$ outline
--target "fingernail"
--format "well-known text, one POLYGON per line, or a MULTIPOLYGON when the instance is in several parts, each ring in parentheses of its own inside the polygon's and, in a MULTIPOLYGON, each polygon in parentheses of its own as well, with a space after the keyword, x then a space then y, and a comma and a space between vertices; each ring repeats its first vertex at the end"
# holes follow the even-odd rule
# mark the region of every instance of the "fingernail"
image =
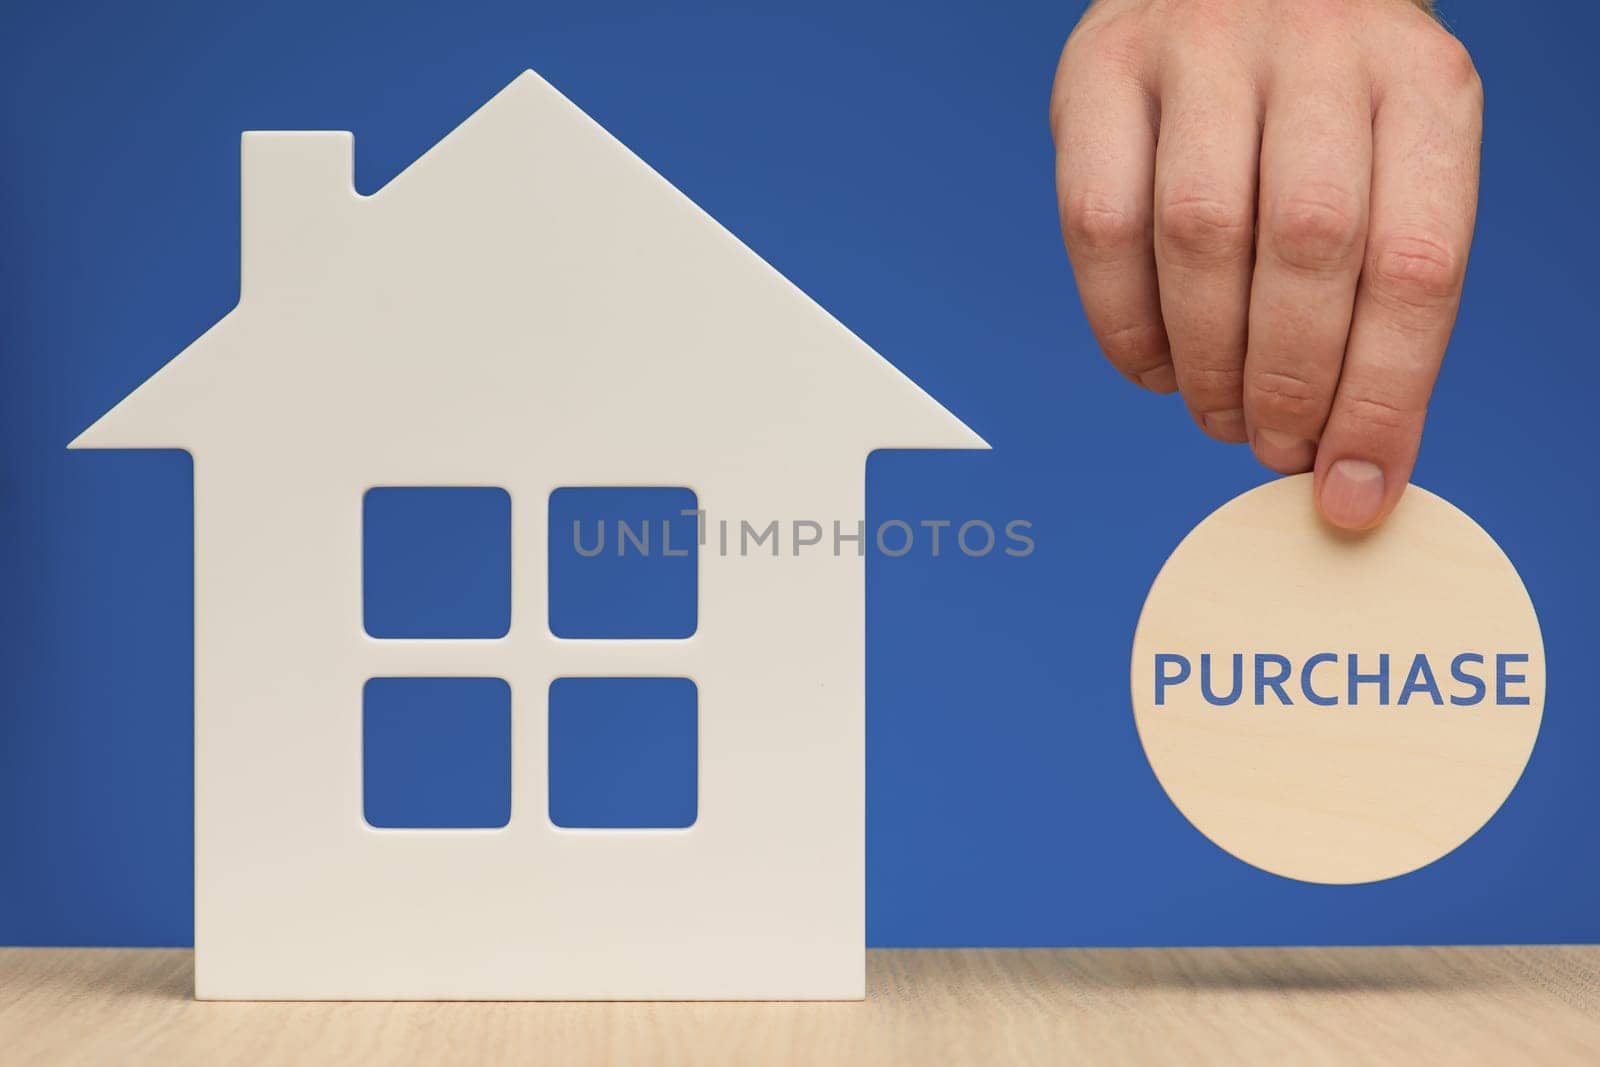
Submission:
POLYGON ((1372 462, 1355 459, 1341 459, 1332 464, 1325 476, 1321 492, 1321 508, 1325 517, 1335 525, 1350 529, 1363 529, 1374 523, 1378 517, 1384 497, 1384 478, 1382 469, 1372 462))
POLYGON ((1169 363, 1137 375, 1137 380, 1142 387, 1158 393, 1170 393, 1176 390, 1177 386, 1174 367, 1169 363))
POLYGON ((1208 412, 1202 415, 1201 421, 1207 431, 1220 439, 1233 442, 1243 442, 1246 438, 1244 415, 1241 409, 1208 412))
POLYGON ((1268 467, 1281 473, 1299 473, 1309 470, 1313 464, 1315 455, 1315 446, 1312 441, 1295 435, 1269 429, 1263 428, 1255 430, 1252 441, 1253 449, 1259 461, 1268 467))

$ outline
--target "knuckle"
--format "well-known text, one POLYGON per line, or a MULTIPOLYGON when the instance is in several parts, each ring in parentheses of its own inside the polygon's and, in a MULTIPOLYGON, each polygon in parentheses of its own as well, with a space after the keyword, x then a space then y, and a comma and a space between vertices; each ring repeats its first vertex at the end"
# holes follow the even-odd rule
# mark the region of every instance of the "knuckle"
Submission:
POLYGON ((1359 259, 1365 236, 1365 219, 1360 195, 1347 190, 1327 187, 1297 191, 1286 196, 1273 206, 1263 227, 1274 256, 1291 267, 1311 272, 1320 272, 1352 267, 1359 259))
POLYGON ((1187 0, 1180 4, 1170 5, 1166 16, 1175 28, 1175 36, 1194 38, 1198 34, 1222 35, 1235 27, 1248 15, 1235 0, 1187 0))
POLYGON ((1126 251, 1148 240, 1148 225, 1137 212, 1102 194, 1091 192, 1068 193, 1062 204, 1062 220, 1063 236, 1069 247, 1098 258, 1126 251))
POLYGON ((1179 194, 1166 198, 1160 206, 1159 223, 1164 244, 1187 259, 1201 263, 1232 261, 1249 253, 1254 237, 1253 219, 1247 200, 1195 194, 1179 194))
POLYGON ((1070 138, 1072 115, 1100 107, 1107 92, 1131 87, 1146 95, 1145 50, 1142 40, 1119 27, 1098 26, 1088 30, 1082 23, 1064 45, 1057 67, 1050 96, 1047 117, 1049 131, 1058 148, 1070 138))
POLYGON ((1387 395, 1370 389, 1347 389, 1339 402, 1338 417, 1345 429, 1367 438, 1388 439, 1405 438, 1418 434, 1426 413, 1425 407, 1418 408, 1399 402, 1387 395))
POLYGON ((1431 30, 1428 42, 1423 46, 1424 62, 1441 80, 1443 84, 1459 89, 1475 89, 1481 85, 1481 80, 1470 52, 1460 40, 1441 27, 1434 26, 1431 30))
POLYGON ((1138 322, 1111 327, 1100 334, 1101 347, 1114 365, 1130 373, 1140 374, 1165 364, 1169 360, 1168 341, 1163 327, 1157 323, 1138 322))
POLYGON ((1063 49, 1063 60, 1069 64, 1097 60, 1119 63, 1131 61, 1137 57, 1141 41, 1125 17, 1104 14, 1103 10, 1091 9, 1070 33, 1063 49))
POLYGON ((1051 126, 1056 130, 1068 84, 1085 87, 1108 78, 1137 81, 1145 66, 1146 36, 1124 16, 1107 16, 1092 7, 1069 35, 1063 46, 1057 66, 1051 106, 1051 126))
POLYGON ((1249 406, 1256 420, 1272 428, 1301 429, 1315 424, 1319 427, 1325 415, 1329 398, 1324 390, 1304 374, 1293 370, 1262 370, 1251 373, 1246 384, 1249 406))
POLYGON ((1070 31, 1062 47, 1058 68, 1058 74, 1078 64, 1086 52, 1093 54, 1093 44, 1094 26, 1087 16, 1070 31))
POLYGON ((1107 30, 1112 21, 1105 16, 1104 9, 1091 6, 1084 14, 1069 33, 1063 47, 1063 61, 1073 61, 1094 56, 1101 52, 1107 30))
POLYGON ((1242 406, 1242 371, 1237 366, 1197 363, 1193 359, 1183 361, 1180 372, 1183 392, 1193 406, 1205 409, 1236 409, 1242 406))
POLYGON ((1432 234, 1416 232, 1388 236, 1377 243, 1369 264, 1371 295, 1382 305, 1394 311, 1435 311, 1452 303, 1460 291, 1464 272, 1463 257, 1453 251, 1444 240, 1432 234))
POLYGON ((1481 114, 1483 102, 1483 84, 1470 52, 1458 38, 1430 18, 1417 35, 1408 38, 1407 64, 1405 72, 1399 77, 1451 112, 1470 117, 1481 114))

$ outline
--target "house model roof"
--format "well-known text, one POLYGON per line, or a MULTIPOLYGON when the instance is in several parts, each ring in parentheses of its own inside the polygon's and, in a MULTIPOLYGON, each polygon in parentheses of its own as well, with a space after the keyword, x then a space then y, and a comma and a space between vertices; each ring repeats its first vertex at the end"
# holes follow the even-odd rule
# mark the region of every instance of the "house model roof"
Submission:
POLYGON ((353 136, 342 132, 249 132, 242 139, 241 301, 229 314, 73 441, 73 448, 184 447, 232 439, 297 437, 389 455, 398 447, 448 437, 454 450, 547 446, 555 429, 575 455, 588 441, 625 435, 645 448, 669 448, 686 436, 723 447, 825 439, 852 448, 987 448, 985 442, 532 71, 524 73, 377 193, 363 198, 353 188, 353 136))

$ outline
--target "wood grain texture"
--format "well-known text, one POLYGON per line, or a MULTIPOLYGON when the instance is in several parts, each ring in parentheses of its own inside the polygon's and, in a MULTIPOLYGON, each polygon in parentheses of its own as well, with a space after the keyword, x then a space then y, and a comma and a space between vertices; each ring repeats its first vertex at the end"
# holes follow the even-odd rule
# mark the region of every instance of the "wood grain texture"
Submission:
POLYGON ((1153 771, 1173 802, 1199 831, 1239 859, 1280 875, 1313 882, 1347 884, 1396 877, 1436 860, 1461 845, 1495 814, 1520 779, 1539 732, 1544 700, 1544 651, 1536 614, 1520 577, 1499 546, 1472 519, 1446 501, 1413 485, 1381 528, 1355 536, 1329 527, 1316 512, 1310 474, 1268 482, 1222 505, 1183 540, 1157 576, 1140 617, 1133 646, 1132 699, 1138 733, 1153 771), (1185 683, 1157 687, 1158 655, 1177 655, 1191 666, 1185 683), (1455 656, 1478 656, 1478 695, 1453 676, 1455 656), (1498 656, 1520 656, 1514 684, 1498 685, 1498 656), (1278 669, 1262 661, 1279 656, 1284 670, 1274 691, 1258 680, 1278 669), (1375 677, 1387 662, 1386 683, 1353 684, 1353 673, 1375 677))
POLYGON ((1600 1061, 1600 947, 1098 950, 898 950, 869 952, 869 999, 863 1003, 224 1003, 192 1000, 192 954, 186 950, 0 949, 0 1060, 9 1065, 99 1063, 163 1065, 505 1062, 664 1064, 1053 1064, 1069 1062, 1219 1064, 1485 1063, 1593 1064, 1600 1061))

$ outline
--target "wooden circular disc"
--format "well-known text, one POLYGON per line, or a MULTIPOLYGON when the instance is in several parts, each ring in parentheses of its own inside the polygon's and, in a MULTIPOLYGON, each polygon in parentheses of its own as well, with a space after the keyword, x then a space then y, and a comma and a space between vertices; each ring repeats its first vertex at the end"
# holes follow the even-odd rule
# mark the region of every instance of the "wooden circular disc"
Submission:
POLYGON ((1148 760, 1169 797, 1194 826, 1227 852, 1266 871, 1311 882, 1349 884, 1398 876, 1441 858, 1481 828, 1510 794, 1528 759, 1541 722, 1545 684, 1544 648, 1533 606, 1516 570, 1494 541, 1464 513, 1428 491, 1410 486, 1392 516, 1377 531, 1348 535, 1325 524, 1315 512, 1310 474, 1274 481, 1247 492, 1212 513, 1178 546, 1151 586, 1133 645, 1132 692, 1136 724, 1148 760))

